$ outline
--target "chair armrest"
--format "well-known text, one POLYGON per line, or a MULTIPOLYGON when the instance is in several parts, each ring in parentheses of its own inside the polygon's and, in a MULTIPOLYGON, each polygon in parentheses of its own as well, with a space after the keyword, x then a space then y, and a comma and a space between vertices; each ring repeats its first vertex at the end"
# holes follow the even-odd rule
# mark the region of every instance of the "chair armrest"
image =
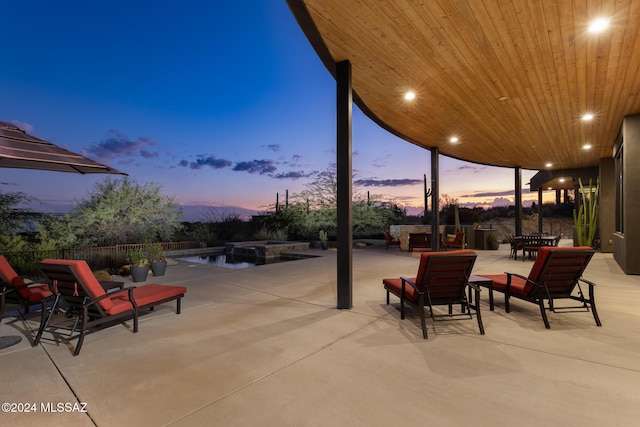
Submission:
POLYGON ((5 295, 13 291, 15 288, 7 283, 3 281, 1 282, 0 283, 0 294, 4 296, 5 295))
POLYGON ((591 286, 596 286, 596 284, 592 282, 581 277, 578 280, 587 284, 591 286))
POLYGON ((481 291, 481 289, 479 285, 475 283, 473 283, 467 282, 466 285, 475 290, 479 292, 481 291))
POLYGON ((127 292, 129 301, 133 304, 134 307, 138 307, 133 298, 133 291, 137 286, 133 286, 114 291, 103 295, 97 298, 87 301, 82 307, 88 307, 96 304, 103 299, 112 297, 117 294, 123 292, 127 292))
POLYGON ((29 283, 24 283, 26 284, 16 286, 12 285, 9 287, 12 288, 14 290, 18 290, 31 287, 34 286, 44 285, 48 285, 48 283, 42 282, 31 282, 29 283))
POLYGON ((402 291, 404 295, 405 283, 408 283, 412 288, 416 290, 416 292, 420 293, 415 283, 410 279, 406 277, 402 276, 401 275, 402 285, 402 291))
POLYGON ((507 276, 507 283, 505 289, 506 290, 508 291, 510 287, 511 283, 511 277, 514 276, 522 279, 530 283, 535 287, 544 287, 531 280, 527 277, 520 274, 514 273, 504 272, 507 276))

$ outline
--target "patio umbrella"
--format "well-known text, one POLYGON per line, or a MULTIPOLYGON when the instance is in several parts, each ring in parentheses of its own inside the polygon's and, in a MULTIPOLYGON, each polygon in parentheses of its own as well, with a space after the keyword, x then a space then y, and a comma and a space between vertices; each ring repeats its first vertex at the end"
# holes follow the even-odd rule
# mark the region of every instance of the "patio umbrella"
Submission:
POLYGON ((51 143, 28 134, 23 130, 10 123, 0 121, 0 167, 44 170, 85 174, 94 173, 118 174, 127 175, 122 172, 96 162, 51 143))
MULTIPOLYGON (((87 158, 67 150, 56 145, 28 134, 22 129, 10 123, 0 121, 0 167, 44 170, 85 174, 94 173, 119 174, 126 175, 125 173, 93 161, 87 158)), ((0 349, 12 346, 22 341, 20 336, 0 336, 0 349)))

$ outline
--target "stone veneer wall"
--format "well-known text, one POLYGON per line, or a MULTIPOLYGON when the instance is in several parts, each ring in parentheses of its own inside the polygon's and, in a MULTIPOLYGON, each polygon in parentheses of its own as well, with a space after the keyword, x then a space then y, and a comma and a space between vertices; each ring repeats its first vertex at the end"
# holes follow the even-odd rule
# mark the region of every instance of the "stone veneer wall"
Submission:
MULTIPOLYGON (((401 250, 408 250, 409 236, 410 233, 432 233, 431 225, 390 225, 390 233, 394 236, 400 238, 401 244, 401 250)), ((445 226, 440 226, 440 234, 445 233, 445 226)))

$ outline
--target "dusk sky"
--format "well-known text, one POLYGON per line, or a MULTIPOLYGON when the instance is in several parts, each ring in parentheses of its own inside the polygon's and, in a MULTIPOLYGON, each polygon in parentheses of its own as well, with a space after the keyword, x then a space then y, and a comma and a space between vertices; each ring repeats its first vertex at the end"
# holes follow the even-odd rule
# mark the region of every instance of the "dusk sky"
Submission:
MULTIPOLYGON (((3 23, 0 27, 2 62, 0 69, 0 120, 14 123, 32 134, 120 170, 140 183, 155 182, 184 205, 236 206, 259 211, 274 203, 277 194, 301 192, 313 174, 327 169, 335 160, 335 82, 307 41, 284 0, 258 0, 246 2, 201 1, 184 3, 130 0, 102 2, 40 0, 3 3, 3 23)), ((430 153, 384 131, 354 107, 353 130, 353 168, 364 183, 363 190, 408 207, 423 205, 423 174, 430 175, 430 153)), ((462 206, 513 203, 514 171, 452 160, 443 156, 440 160, 441 174, 440 192, 458 198, 462 206)), ((40 200, 52 211, 86 197, 96 182, 107 175, 87 175, 0 168, 0 191, 23 192, 40 200)), ((524 185, 538 171, 523 171, 524 185)), ((524 200, 537 200, 537 195, 524 191, 524 200)))

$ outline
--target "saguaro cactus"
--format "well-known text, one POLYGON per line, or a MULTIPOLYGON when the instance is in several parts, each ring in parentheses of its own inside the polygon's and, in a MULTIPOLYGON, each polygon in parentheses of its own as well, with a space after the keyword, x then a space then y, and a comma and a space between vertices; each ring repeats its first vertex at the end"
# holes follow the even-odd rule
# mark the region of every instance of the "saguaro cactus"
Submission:
POLYGON ((588 187, 584 187, 580 178, 579 181, 579 190, 581 197, 578 209, 573 211, 574 220, 577 244, 580 246, 593 246, 598 220, 598 203, 600 180, 598 179, 595 186, 590 178, 588 187))

